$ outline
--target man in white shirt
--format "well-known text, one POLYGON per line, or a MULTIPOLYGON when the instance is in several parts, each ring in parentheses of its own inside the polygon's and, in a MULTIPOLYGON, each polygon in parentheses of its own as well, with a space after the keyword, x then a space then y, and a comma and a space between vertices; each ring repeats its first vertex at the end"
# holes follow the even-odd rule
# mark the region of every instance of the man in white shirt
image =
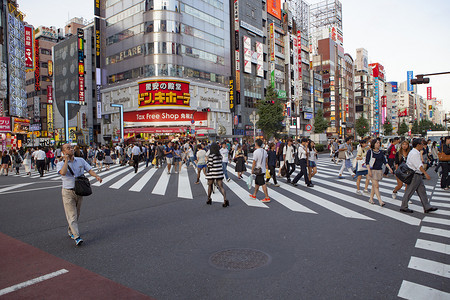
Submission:
POLYGON ((206 162, 207 152, 203 149, 203 145, 201 144, 200 143, 197 147, 196 159, 197 169, 198 167, 197 175, 197 179, 195 183, 195 184, 199 184, 200 176, 202 169, 206 177, 207 160, 206 162))
POLYGON ((133 166, 135 170, 135 173, 137 173, 138 169, 139 162, 139 158, 141 153, 140 147, 136 144, 135 144, 131 151, 131 158, 133 161, 133 166))
POLYGON ((293 186, 297 186, 297 182, 301 179, 302 176, 304 176, 305 183, 308 187, 312 187, 314 186, 309 179, 309 177, 307 171, 307 152, 306 147, 308 142, 308 138, 302 138, 301 143, 298 148, 298 152, 297 154, 299 158, 300 162, 300 166, 301 170, 297 175, 292 182, 293 186))
POLYGON ((257 139, 255 142, 255 147, 256 149, 253 154, 253 158, 252 171, 251 173, 256 175, 255 180, 255 189, 254 193, 249 196, 253 199, 255 199, 260 186, 262 186, 263 191, 266 197, 260 201, 266 203, 270 202, 270 200, 265 180, 266 169, 268 168, 268 155, 266 151, 262 147, 261 149, 263 143, 261 139, 257 139), (260 169, 259 173, 255 174, 255 170, 260 169))
POLYGON ((229 160, 229 152, 227 147, 226 142, 222 142, 222 148, 220 149, 220 153, 222 156, 222 166, 224 175, 228 183, 230 180, 230 179, 227 173, 227 167, 229 160))
POLYGON ((290 177, 290 176, 295 170, 295 165, 294 161, 295 149, 293 145, 293 141, 292 139, 288 139, 287 145, 284 147, 283 152, 283 160, 285 161, 287 182, 289 183, 291 182, 290 177))
POLYGON ((421 202, 425 213, 436 211, 438 208, 431 206, 427 197, 426 190, 423 181, 423 175, 425 175, 426 179, 430 181, 430 177, 424 169, 422 160, 420 152, 424 146, 421 138, 415 138, 412 143, 413 148, 408 154, 406 163, 409 168, 415 171, 415 173, 413 176, 412 182, 408 184, 403 197, 401 206, 400 211, 410 213, 414 211, 408 208, 408 202, 416 190, 421 202))
POLYGON ((40 174, 40 177, 43 177, 44 175, 45 161, 46 157, 46 153, 42 150, 44 148, 41 146, 39 146, 37 151, 34 153, 33 153, 36 163, 36 167, 40 174))

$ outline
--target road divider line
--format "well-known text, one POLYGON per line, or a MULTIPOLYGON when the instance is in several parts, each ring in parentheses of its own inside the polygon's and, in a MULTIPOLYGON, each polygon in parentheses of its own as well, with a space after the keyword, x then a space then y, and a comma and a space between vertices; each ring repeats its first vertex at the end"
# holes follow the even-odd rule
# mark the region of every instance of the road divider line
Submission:
POLYGON ((70 272, 66 269, 62 269, 55 272, 51 273, 32 279, 12 286, 4 289, 0 290, 0 296, 6 295, 7 294, 18 290, 38 283, 47 280, 61 275, 70 272))

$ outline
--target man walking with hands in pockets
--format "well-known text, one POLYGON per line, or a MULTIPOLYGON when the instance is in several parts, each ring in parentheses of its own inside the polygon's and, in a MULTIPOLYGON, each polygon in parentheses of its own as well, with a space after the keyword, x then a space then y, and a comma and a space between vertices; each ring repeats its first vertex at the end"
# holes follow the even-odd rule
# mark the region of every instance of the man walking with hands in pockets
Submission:
POLYGON ((68 228, 68 233, 78 247, 83 241, 79 234, 78 221, 80 214, 81 205, 83 197, 76 194, 74 189, 75 185, 75 178, 84 174, 86 170, 90 175, 94 177, 101 183, 102 179, 93 171, 91 166, 81 157, 74 157, 74 148, 69 144, 64 144, 62 147, 62 152, 63 160, 58 162, 57 167, 57 172, 61 175, 62 181, 62 199, 65 212, 69 227, 68 228))

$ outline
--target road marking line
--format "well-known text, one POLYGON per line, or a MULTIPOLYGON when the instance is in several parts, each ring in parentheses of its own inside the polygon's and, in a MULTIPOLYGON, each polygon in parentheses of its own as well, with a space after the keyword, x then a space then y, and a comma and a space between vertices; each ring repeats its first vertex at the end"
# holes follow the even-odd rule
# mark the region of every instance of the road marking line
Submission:
MULTIPOLYGON (((152 194, 165 195, 167 187, 169 182, 170 176, 171 175, 166 173, 168 172, 165 170, 169 168, 166 168, 168 167, 164 168, 157 183, 154 188, 152 192, 152 194)), ((172 170, 173 172, 173 167, 172 170)))
POLYGON ((450 255, 450 245, 442 243, 431 241, 421 239, 417 239, 415 247, 418 248, 445 254, 450 255))
MULTIPOLYGON (((129 171, 133 171, 134 173, 134 168, 131 169, 126 166, 122 166, 122 167, 115 169, 117 170, 121 169, 120 171, 113 173, 110 175, 104 178, 102 178, 102 183, 98 182, 96 182, 93 184, 91 185, 95 186, 99 186, 102 184, 106 183, 111 180, 120 175, 129 171)), ((99 173, 98 175, 100 176, 108 173, 111 172, 116 171, 114 170, 110 170, 103 173, 99 173)), ((91 180, 95 179, 96 178, 92 176, 88 179, 91 180)), ((143 164, 142 162, 141 165, 143 164)))
POLYGON ((426 259, 416 257, 412 256, 409 263, 408 268, 428 273, 448 278, 450 278, 450 265, 426 259))
POLYGON ((21 183, 23 184, 18 184, 4 188, 0 189, 0 193, 4 193, 3 192, 11 190, 25 186, 33 184, 34 183, 21 183))
MULTIPOLYGON (((432 200, 437 200, 450 202, 450 195, 446 197, 439 197, 441 196, 435 197, 433 197, 432 200)), ((435 194, 434 192, 433 196, 435 194)))
POLYGON ((189 176, 187 169, 181 167, 179 172, 178 179, 178 198, 180 198, 193 199, 189 176))
POLYGON ((55 277, 69 272, 69 271, 65 269, 61 269, 61 270, 41 276, 21 283, 12 286, 4 289, 0 290, 0 296, 10 293, 29 286, 55 277))
POLYGON ((433 199, 432 198, 433 206, 448 208, 450 208, 450 203, 446 203, 438 202, 433 199))
POLYGON ((439 224, 446 225, 450 225, 450 220, 444 219, 434 217, 430 217, 426 216, 422 221, 423 222, 429 222, 439 224))
MULTIPOLYGON (((433 194, 441 196, 445 196, 450 197, 450 192, 445 192, 437 191, 439 192, 434 192, 433 194)), ((439 186, 440 188, 440 183, 439 186)))
POLYGON ((159 169, 155 168, 152 168, 142 176, 129 190, 129 191, 140 192, 143 188, 148 182, 156 172, 159 169))
POLYGON ((403 281, 399 291, 398 296, 405 299, 450 299, 450 293, 448 293, 432 288, 411 282, 404 280, 403 281))
POLYGON ((143 168, 139 168, 137 172, 137 173, 132 172, 127 175, 109 187, 109 188, 118 189, 120 188, 130 180, 136 176, 139 173, 145 169, 143 168))
POLYGON ((46 187, 30 189, 23 190, 19 190, 13 191, 4 192, 1 194, 11 194, 15 193, 26 192, 40 190, 50 189, 58 187, 62 187, 62 185, 58 185, 56 186, 46 187))
POLYGON ((420 230, 421 234, 422 233, 430 234, 440 236, 447 238, 450 238, 450 230, 448 230, 437 228, 425 226, 422 226, 420 230))

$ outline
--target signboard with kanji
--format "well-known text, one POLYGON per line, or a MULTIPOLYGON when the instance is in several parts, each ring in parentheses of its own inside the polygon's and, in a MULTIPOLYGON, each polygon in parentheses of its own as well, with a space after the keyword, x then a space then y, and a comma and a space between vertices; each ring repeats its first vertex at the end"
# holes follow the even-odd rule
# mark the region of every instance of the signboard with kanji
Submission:
POLYGON ((176 106, 189 107, 190 103, 189 82, 184 81, 168 80, 147 80, 149 81, 139 82, 139 107, 166 106, 176 106))

